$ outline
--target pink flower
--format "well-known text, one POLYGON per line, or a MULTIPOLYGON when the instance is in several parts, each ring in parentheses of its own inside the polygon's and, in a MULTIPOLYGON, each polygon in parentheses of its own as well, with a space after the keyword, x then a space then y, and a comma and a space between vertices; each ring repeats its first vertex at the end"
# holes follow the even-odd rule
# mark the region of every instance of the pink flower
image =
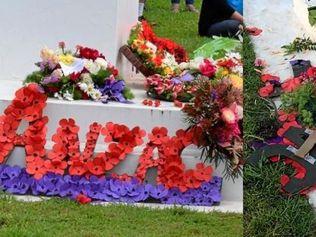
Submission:
POLYGON ((199 68, 202 74, 202 75, 206 76, 210 78, 214 76, 216 71, 216 67, 207 59, 204 59, 204 63, 200 65, 200 67, 199 68))
POLYGON ((265 60, 257 58, 255 61, 255 66, 258 67, 266 67, 267 65, 265 60))
POLYGON ((238 117, 237 117, 235 112, 231 109, 226 107, 222 109, 221 110, 221 114, 222 112, 221 116, 224 121, 228 124, 235 124, 238 119, 238 117))

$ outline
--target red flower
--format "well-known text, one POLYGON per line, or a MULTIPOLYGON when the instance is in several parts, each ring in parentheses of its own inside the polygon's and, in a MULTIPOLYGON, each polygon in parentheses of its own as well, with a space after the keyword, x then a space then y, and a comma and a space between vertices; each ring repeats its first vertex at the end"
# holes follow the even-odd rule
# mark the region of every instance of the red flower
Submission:
POLYGON ((87 59, 90 59, 95 60, 99 57, 105 57, 101 54, 100 54, 98 50, 93 49, 86 47, 80 47, 79 49, 79 53, 80 57, 87 59))
POLYGON ((33 175, 35 179, 39 179, 43 177, 43 175, 45 175, 47 171, 44 160, 43 160, 40 158, 36 158, 32 161, 27 163, 27 165, 26 169, 27 173, 33 175))
POLYGON ((74 175, 81 176, 86 173, 87 170, 84 163, 81 161, 78 160, 69 162, 70 163, 69 172, 70 175, 74 175))
POLYGON ((280 179, 281 185, 284 186, 290 181, 290 178, 286 175, 282 175, 280 179))
POLYGON ((216 68, 209 60, 205 59, 204 58, 204 63, 200 65, 200 68, 199 68, 202 74, 203 75, 208 77, 211 78, 215 75, 216 69, 216 68))
POLYGON ((104 174, 105 170, 104 169, 105 164, 104 163, 103 157, 98 156, 94 158, 93 161, 88 161, 87 166, 88 169, 91 174, 98 176, 104 174))
POLYGON ((56 159, 57 160, 46 160, 45 162, 45 166, 48 172, 51 172, 56 174, 63 175, 65 170, 67 167, 67 162, 56 159))
POLYGON ((209 182, 207 181, 210 181, 212 175, 212 171, 213 171, 211 166, 207 166, 207 167, 202 163, 200 163, 196 165, 196 170, 194 170, 194 176, 195 176, 197 180, 209 182))
POLYGON ((146 134, 145 130, 140 129, 140 127, 134 127, 131 131, 132 134, 134 138, 136 145, 139 146, 143 144, 143 137, 147 136, 146 135, 146 134))
POLYGON ((272 84, 268 83, 267 83, 265 87, 262 87, 259 91, 259 95, 262 97, 268 97, 274 90, 274 86, 272 84))
POLYGON ((169 139, 168 134, 168 132, 167 128, 163 127, 155 127, 152 131, 152 133, 148 135, 149 138, 152 143, 156 145, 160 145, 165 142, 169 139))
POLYGON ((307 70, 307 74, 309 78, 313 78, 316 79, 316 67, 311 67, 307 70))
POLYGON ((201 182, 197 179, 193 170, 189 170, 185 172, 184 177, 183 176, 186 186, 186 187, 191 188, 199 188, 201 184, 201 182))
POLYGON ((71 73, 69 76, 71 81, 76 82, 77 82, 77 81, 80 77, 81 73, 79 72, 77 73, 71 73))
POLYGON ((281 86, 284 92, 291 92, 295 90, 295 89, 301 85, 301 78, 297 77, 297 78, 290 79, 283 83, 281 86))
POLYGON ((81 194, 79 194, 78 196, 77 194, 76 200, 78 203, 83 204, 87 204, 91 202, 93 200, 85 195, 81 194))
POLYGON ((262 74, 261 76, 261 80, 264 82, 273 81, 280 81, 280 77, 269 74, 262 74))
POLYGON ((290 121, 292 122, 287 122, 283 124, 283 127, 279 129, 277 133, 278 135, 278 136, 282 137, 287 130, 291 127, 296 127, 300 128, 301 126, 295 121, 290 121))
POLYGON ((256 27, 246 27, 246 30, 250 35, 255 36, 259 36, 262 32, 262 30, 256 27))
POLYGON ((174 100, 174 105, 177 107, 182 108, 183 107, 183 103, 177 100, 174 100))
POLYGON ((61 49, 65 48, 65 42, 64 41, 60 41, 58 44, 60 48, 63 48, 61 49))
POLYGON ((59 121, 59 125, 64 129, 62 130, 68 131, 72 133, 78 133, 79 129, 79 127, 75 124, 75 120, 70 118, 70 119, 66 120, 68 119, 63 119, 59 121))

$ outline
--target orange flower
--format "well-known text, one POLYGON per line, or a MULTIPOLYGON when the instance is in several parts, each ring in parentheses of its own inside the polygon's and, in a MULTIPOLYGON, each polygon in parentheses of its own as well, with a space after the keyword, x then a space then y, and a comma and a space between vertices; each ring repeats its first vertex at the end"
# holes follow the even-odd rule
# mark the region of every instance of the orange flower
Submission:
POLYGON ((51 172, 56 174, 63 175, 67 166, 67 162, 56 159, 54 160, 46 160, 45 162, 45 166, 48 172, 51 172))
POLYGON ((69 169, 69 174, 71 175, 75 175, 80 176, 86 173, 87 170, 85 164, 82 162, 78 160, 74 161, 69 162, 70 166, 69 169))
POLYGON ((105 164, 104 163, 103 157, 97 156, 92 161, 88 161, 87 163, 87 167, 90 173, 97 176, 104 174, 105 170, 104 169, 105 164))
POLYGON ((206 182, 210 181, 212 175, 212 171, 213 171, 211 166, 207 166, 207 167, 202 163, 200 163, 196 165, 196 170, 194 170, 194 176, 195 176, 197 180, 205 182, 203 181, 207 181, 206 182))

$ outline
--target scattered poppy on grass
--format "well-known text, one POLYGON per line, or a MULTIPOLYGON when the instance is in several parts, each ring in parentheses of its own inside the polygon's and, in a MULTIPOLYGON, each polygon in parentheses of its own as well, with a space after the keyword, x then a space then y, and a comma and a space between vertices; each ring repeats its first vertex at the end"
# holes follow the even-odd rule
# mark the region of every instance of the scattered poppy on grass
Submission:
POLYGON ((274 86, 272 84, 268 83, 265 86, 259 89, 259 95, 262 97, 267 97, 271 94, 272 94, 274 90, 274 86))
POLYGON ((293 78, 288 80, 281 85, 282 88, 284 92, 291 92, 293 91, 300 86, 302 81, 301 78, 297 77, 298 78, 293 78))
POLYGON ((262 82, 275 81, 280 81, 280 77, 269 74, 262 74, 261 77, 262 82))
POLYGON ((93 200, 85 195, 81 194, 79 194, 78 196, 77 194, 76 200, 78 203, 83 204, 87 204, 91 202, 93 200))
POLYGON ((283 137, 284 133, 291 127, 295 127, 299 128, 302 126, 300 125, 295 121, 290 121, 292 122, 288 122, 284 123, 282 127, 277 131, 277 135, 281 137, 283 137))
POLYGON ((290 180, 289 176, 285 175, 281 175, 280 182, 282 186, 285 186, 290 180))

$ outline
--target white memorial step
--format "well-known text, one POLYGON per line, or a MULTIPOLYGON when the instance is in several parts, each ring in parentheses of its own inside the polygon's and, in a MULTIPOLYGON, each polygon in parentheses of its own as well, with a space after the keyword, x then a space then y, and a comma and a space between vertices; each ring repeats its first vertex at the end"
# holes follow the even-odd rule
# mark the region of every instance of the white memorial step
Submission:
MULTIPOLYGON (((144 106, 142 102, 146 97, 145 91, 140 89, 133 90, 136 97, 133 101, 133 104, 123 104, 113 102, 106 104, 90 101, 63 101, 55 99, 48 99, 44 112, 49 118, 46 149, 49 150, 53 145, 50 139, 57 129, 59 120, 63 118, 74 118, 76 122, 80 127, 79 135, 81 142, 85 142, 85 135, 91 123, 96 122, 103 124, 110 122, 121 123, 130 127, 139 126, 148 133, 156 126, 163 126, 169 129, 169 135, 174 135, 177 130, 186 128, 183 115, 180 108, 175 107, 172 102, 163 102, 159 108, 144 106)), ((242 210, 243 183, 241 178, 234 181, 224 179, 222 190, 223 200, 237 202, 242 210)), ((14 97, 14 92, 22 86, 21 82, 13 81, 0 81, 0 115, 11 102, 14 97)), ((133 174, 138 164, 138 157, 143 147, 139 147, 114 169, 118 173, 124 173, 133 174)), ((183 151, 182 156, 184 162, 187 168, 193 168, 195 164, 201 162, 199 158, 201 151, 194 147, 188 147, 183 151)), ((23 158, 25 156, 23 148, 16 148, 8 160, 8 164, 15 165, 24 166, 23 158)), ((96 152, 104 151, 106 147, 101 137, 96 146, 96 152)), ((222 176, 225 165, 221 165, 215 170, 214 175, 222 176)), ((81 143, 82 150, 85 143, 81 143)))

